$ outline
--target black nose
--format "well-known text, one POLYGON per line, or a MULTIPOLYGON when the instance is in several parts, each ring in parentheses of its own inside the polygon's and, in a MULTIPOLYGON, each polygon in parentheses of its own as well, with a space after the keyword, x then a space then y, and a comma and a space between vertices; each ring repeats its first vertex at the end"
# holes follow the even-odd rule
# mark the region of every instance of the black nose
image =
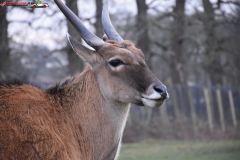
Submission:
POLYGON ((163 99, 167 99, 167 95, 168 97, 167 93, 167 89, 165 85, 160 84, 158 85, 157 85, 153 87, 155 91, 156 91, 161 95, 163 99))

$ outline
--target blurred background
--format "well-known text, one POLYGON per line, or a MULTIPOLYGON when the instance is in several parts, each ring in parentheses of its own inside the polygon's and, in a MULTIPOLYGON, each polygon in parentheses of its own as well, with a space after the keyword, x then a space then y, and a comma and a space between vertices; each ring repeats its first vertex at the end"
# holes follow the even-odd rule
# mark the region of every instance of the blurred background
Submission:
MULTIPOLYGON (((223 159, 240 160, 240 0, 110 0, 109 10, 112 22, 119 33, 124 38, 132 41, 145 53, 147 64, 154 73, 168 88, 171 97, 161 108, 146 108, 133 105, 129 116, 123 138, 124 145, 120 154, 120 159, 197 159, 223 159)), ((48 3, 49 7, 45 9, 36 9, 8 6, 0 7, 0 80, 18 78, 27 80, 44 88, 51 86, 69 76, 81 72, 85 65, 70 47, 66 37, 67 32, 80 42, 84 43, 76 31, 59 10, 53 1, 42 0, 42 3, 48 3)), ((84 23, 90 30, 101 38, 103 34, 101 20, 102 0, 67 0, 66 4, 84 23)), ((0 0, 1 4, 6 0, 0 0)))

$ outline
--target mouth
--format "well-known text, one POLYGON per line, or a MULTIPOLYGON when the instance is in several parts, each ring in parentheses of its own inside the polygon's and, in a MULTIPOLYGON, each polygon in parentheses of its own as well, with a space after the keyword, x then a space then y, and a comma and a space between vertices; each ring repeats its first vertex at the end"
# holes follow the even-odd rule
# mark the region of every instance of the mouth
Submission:
POLYGON ((142 98, 141 98, 143 105, 150 107, 160 107, 166 99, 170 98, 169 97, 168 93, 167 92, 165 96, 161 96, 160 94, 154 94, 156 93, 149 95, 142 94, 142 98))
POLYGON ((143 96, 142 101, 145 106, 152 107, 152 108, 155 107, 160 107, 163 103, 163 102, 166 100, 161 98, 159 99, 154 99, 144 98, 143 96))

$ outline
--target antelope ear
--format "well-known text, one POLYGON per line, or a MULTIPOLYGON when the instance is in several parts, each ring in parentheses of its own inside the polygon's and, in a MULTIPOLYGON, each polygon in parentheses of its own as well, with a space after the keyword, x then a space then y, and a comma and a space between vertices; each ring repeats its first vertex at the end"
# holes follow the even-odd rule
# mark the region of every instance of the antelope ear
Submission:
POLYGON ((83 60, 88 62, 90 63, 96 60, 98 55, 97 52, 86 47, 85 46, 78 42, 68 34, 67 35, 68 39, 73 49, 83 60))

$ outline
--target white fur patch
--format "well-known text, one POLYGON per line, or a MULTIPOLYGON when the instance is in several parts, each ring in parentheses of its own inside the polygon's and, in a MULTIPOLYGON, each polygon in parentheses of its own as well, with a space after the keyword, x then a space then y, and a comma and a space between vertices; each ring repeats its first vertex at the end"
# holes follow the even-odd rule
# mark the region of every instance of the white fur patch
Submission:
POLYGON ((149 95, 143 95, 144 98, 155 100, 153 99, 157 100, 155 99, 160 99, 161 97, 161 96, 158 92, 154 91, 152 91, 154 92, 149 95))
POLYGON ((143 103, 145 106, 152 107, 156 107, 157 105, 157 101, 145 98, 142 98, 143 103))
POLYGON ((117 160, 118 159, 121 147, 121 143, 122 145, 121 140, 121 138, 118 145, 118 147, 117 152, 115 156, 114 160, 117 160))
POLYGON ((127 108, 128 106, 128 109, 124 117, 122 124, 120 128, 121 128, 120 131, 120 138, 119 136, 120 139, 118 145, 117 153, 116 154, 114 160, 118 160, 116 159, 120 156, 119 155, 121 147, 122 136, 124 129, 126 125, 127 120, 130 109, 130 104, 128 104, 127 108))

